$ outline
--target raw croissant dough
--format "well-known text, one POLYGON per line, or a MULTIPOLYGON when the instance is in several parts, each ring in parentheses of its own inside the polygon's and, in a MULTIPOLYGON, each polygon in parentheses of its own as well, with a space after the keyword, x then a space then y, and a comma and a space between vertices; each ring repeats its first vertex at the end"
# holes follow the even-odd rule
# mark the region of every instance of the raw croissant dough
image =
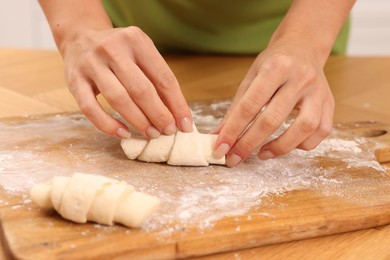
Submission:
POLYGON ((76 173, 71 177, 54 177, 51 184, 38 184, 33 187, 30 192, 31 199, 42 208, 54 208, 63 218, 79 223, 85 223, 88 221, 93 221, 102 224, 111 225, 115 222, 130 227, 137 227, 159 207, 161 201, 157 198, 137 191, 125 182, 101 176, 80 173, 76 173))
POLYGON ((210 164, 225 164, 225 157, 216 160, 212 155, 214 144, 217 138, 217 135, 200 133, 196 131, 190 133, 178 132, 174 135, 168 136, 162 135, 156 139, 152 139, 149 141, 140 137, 133 137, 129 139, 122 139, 121 144, 123 150, 129 159, 137 159, 141 161, 152 162, 166 162, 171 165, 200 166, 207 166, 210 164))

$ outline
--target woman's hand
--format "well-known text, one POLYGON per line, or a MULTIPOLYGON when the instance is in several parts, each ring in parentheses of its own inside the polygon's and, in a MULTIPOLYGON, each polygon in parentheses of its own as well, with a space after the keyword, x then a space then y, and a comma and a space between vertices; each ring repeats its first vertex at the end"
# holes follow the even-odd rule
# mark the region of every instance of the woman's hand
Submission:
POLYGON ((162 133, 170 135, 176 132, 176 127, 185 132, 192 131, 192 120, 190 111, 174 75, 150 39, 143 31, 136 27, 131 27, 114 29, 100 0, 66 0, 39 0, 41 6, 49 23, 58 48, 64 60, 65 76, 69 88, 82 111, 95 126, 107 134, 125 138, 130 136, 126 125, 115 119, 103 109, 95 98, 100 92, 111 106, 132 126, 144 136, 154 138, 162 133))
POLYGON ((244 160, 255 150, 259 148, 258 157, 264 160, 288 153, 295 148, 309 150, 314 148, 331 132, 334 108, 334 100, 323 71, 324 65, 340 30, 344 23, 355 0, 340 1, 336 0, 293 0, 288 12, 273 35, 268 47, 257 58, 239 87, 236 97, 227 115, 218 129, 219 136, 217 140, 214 155, 217 159, 227 154, 227 165, 232 168, 244 160), (298 116, 287 130, 274 140, 267 142, 268 137, 278 128, 294 109, 298 110, 298 116))
POLYGON ((81 110, 96 127, 106 133, 120 137, 130 137, 126 126, 104 111, 95 96, 101 93, 108 102, 129 124, 146 137, 157 138, 161 133, 169 135, 176 133, 176 126, 183 131, 192 131, 192 121, 189 109, 174 75, 147 35, 137 27, 129 27, 127 28, 110 29, 99 31, 91 30, 83 33, 75 39, 68 43, 63 53, 65 68, 65 77, 70 90, 81 110))
POLYGON ((241 84, 231 107, 220 128, 215 155, 218 157, 227 153, 227 165, 232 168, 245 159, 255 150, 259 147, 258 157, 264 160, 285 154, 296 148, 307 150, 315 148, 330 132, 332 128, 334 105, 333 97, 324 74, 322 64, 318 64, 315 58, 305 53, 300 46, 295 46, 291 44, 286 45, 280 44, 268 48, 258 56, 241 84), (267 143, 266 141, 281 125, 294 109, 298 110, 298 115, 289 128, 277 138, 267 143))

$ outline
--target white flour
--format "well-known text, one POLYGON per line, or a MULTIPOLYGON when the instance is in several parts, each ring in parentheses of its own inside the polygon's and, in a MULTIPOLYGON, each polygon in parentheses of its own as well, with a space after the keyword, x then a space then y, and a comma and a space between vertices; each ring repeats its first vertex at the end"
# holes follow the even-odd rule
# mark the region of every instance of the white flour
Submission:
MULTIPOLYGON (((174 167, 161 164, 149 164, 127 160, 121 150, 118 140, 98 132, 84 117, 67 115, 32 121, 27 123, 0 124, 0 137, 3 141, 0 145, 0 186, 12 195, 21 195, 20 205, 13 205, 16 211, 19 207, 27 207, 30 203, 26 195, 31 187, 36 183, 49 181, 54 175, 70 175, 77 171, 94 174, 101 174, 109 177, 123 179, 140 190, 158 196, 162 201, 161 209, 145 222, 142 228, 146 231, 159 230, 165 234, 195 226, 201 229, 210 227, 219 219, 230 216, 241 216, 254 207, 261 207, 266 199, 275 196, 283 196, 286 192, 296 190, 315 189, 327 196, 338 196, 337 190, 351 181, 350 175, 336 177, 335 173, 340 171, 340 166, 319 166, 318 158, 325 157, 334 159, 338 163, 344 163, 344 171, 352 171, 360 167, 369 167, 379 174, 384 171, 370 152, 365 152, 361 147, 367 142, 361 138, 347 140, 338 138, 335 134, 328 138, 315 150, 308 152, 297 150, 279 158, 266 161, 259 161, 254 154, 245 163, 233 169, 220 166, 200 167, 174 167)), ((201 103, 193 105, 193 116, 200 129, 209 130, 217 125, 230 103, 229 101, 217 102, 206 108, 201 103)), ((276 136, 290 124, 286 123, 275 135, 276 136)), ((265 210, 263 216, 273 218, 265 210)), ((100 228, 105 228, 96 224, 100 228)))

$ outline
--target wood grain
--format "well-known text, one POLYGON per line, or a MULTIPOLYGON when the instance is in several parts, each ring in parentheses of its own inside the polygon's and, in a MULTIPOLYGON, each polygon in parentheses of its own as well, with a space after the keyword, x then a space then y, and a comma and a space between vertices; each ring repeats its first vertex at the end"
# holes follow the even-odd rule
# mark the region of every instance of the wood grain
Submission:
POLYGON ((385 147, 380 149, 379 149, 375 151, 375 155, 377 159, 378 162, 383 163, 390 162, 390 147, 385 147))
MULTIPOLYGON (((77 106, 68 94, 62 73, 63 68, 61 60, 57 52, 49 51, 0 49, 0 109, 2 117, 19 116, 33 114, 65 112, 77 110, 77 106), (52 100, 61 100, 64 95, 68 96, 63 103, 52 100)), ((331 57, 325 68, 327 77, 336 101, 335 122, 376 121, 390 124, 390 103, 388 99, 390 92, 388 85, 390 78, 388 71, 390 64, 390 57, 331 57)), ((320 256, 324 258, 344 258, 386 259, 390 257, 388 247, 390 243, 390 231, 389 226, 379 227, 337 235, 260 247, 253 249, 238 251, 220 255, 219 259, 235 259, 239 258, 254 259, 306 258, 310 255, 320 256)), ((214 98, 233 96, 237 86, 253 61, 254 57, 200 57, 172 56, 166 58, 176 74, 188 100, 208 100, 214 98)), ((390 165, 385 163, 384 167, 390 170, 390 165)), ((50 249, 50 244, 45 247, 50 249)), ((213 258, 218 258, 215 254, 213 258)))
MULTIPOLYGON (((67 222, 51 211, 38 210, 37 206, 24 203, 28 189, 28 184, 37 180, 47 181, 55 174, 71 174, 77 169, 87 172, 95 172, 128 181, 141 183, 144 178, 152 179, 156 195, 172 189, 175 185, 185 190, 195 183, 206 183, 197 189, 189 189, 195 194, 220 182, 224 181, 231 170, 224 167, 204 168, 208 173, 199 175, 199 170, 191 167, 172 167, 159 164, 149 164, 127 160, 120 151, 118 141, 114 138, 105 138, 84 118, 77 114, 68 114, 63 116, 25 117, 10 118, 0 121, 4 124, 0 134, 4 141, 0 146, 1 153, 11 151, 13 147, 17 147, 16 157, 5 166, 10 171, 17 166, 28 172, 28 175, 13 172, 14 177, 23 176, 30 181, 25 184, 19 184, 12 179, 1 182, 5 189, 0 191, 2 232, 7 246, 14 258, 69 258, 74 259, 92 257, 110 258, 114 257, 155 258, 164 259, 193 257, 309 238, 380 226, 390 223, 390 178, 381 172, 364 164, 360 166, 349 165, 342 159, 354 156, 363 162, 366 155, 352 154, 344 152, 338 157, 327 157, 320 155, 306 161, 306 168, 311 164, 316 165, 311 174, 315 175, 314 169, 321 169, 321 180, 313 186, 299 186, 290 191, 268 196, 245 213, 231 217, 227 216, 216 221, 214 225, 204 229, 197 224, 183 225, 178 216, 174 215, 173 222, 155 230, 131 230, 118 226, 107 228, 90 224, 81 225, 67 222), (184 182, 177 176, 196 179, 184 182), (87 155, 92 155, 93 163, 89 162, 87 155), (26 151, 31 161, 26 163, 26 151), (331 183, 344 183, 334 187, 331 183), (34 158, 39 158, 40 163, 36 164, 34 158), (49 162, 56 161, 56 166, 49 162), (71 122, 76 123, 72 128, 71 122), (27 133, 34 133, 31 137, 27 133), (162 184, 158 177, 163 179, 162 184)), ((370 138, 370 142, 361 147, 365 149, 371 149, 379 143, 390 143, 390 136, 387 132, 390 126, 376 123, 351 123, 337 125, 337 138, 348 140, 359 138, 370 138)), ((259 164, 255 159, 244 163, 241 170, 245 176, 256 172, 259 164)), ((172 200, 179 201, 182 195, 173 188, 172 200)), ((284 167, 292 167, 285 165, 272 167, 276 174, 284 167)), ((201 103, 204 108, 210 107, 210 102, 197 102, 197 108, 201 103)), ((232 193, 237 186, 228 186, 232 193)), ((290 160, 300 161, 305 158, 295 159, 291 156, 290 160)), ((11 173, 4 172, 4 179, 11 173)), ((243 180, 235 171, 236 178, 243 180)), ((170 201, 163 201, 166 205, 170 201)), ((207 200, 203 203, 212 203, 207 200)), ((248 187, 248 192, 253 191, 248 187)), ((166 214, 163 210, 160 214, 166 214)))

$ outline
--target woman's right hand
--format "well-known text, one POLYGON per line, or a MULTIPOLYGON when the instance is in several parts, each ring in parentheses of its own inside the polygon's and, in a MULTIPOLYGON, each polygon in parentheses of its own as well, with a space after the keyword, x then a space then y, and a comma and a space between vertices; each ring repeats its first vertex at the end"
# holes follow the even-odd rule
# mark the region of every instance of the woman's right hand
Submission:
POLYGON ((102 30, 87 30, 61 45, 61 52, 63 56, 65 69, 65 78, 70 90, 81 110, 92 123, 99 129, 108 134, 123 138, 130 138, 130 133, 125 125, 113 117, 102 108, 96 98, 99 93, 104 97, 114 110, 118 112, 129 124, 145 137, 155 138, 162 134, 174 134, 177 128, 185 132, 192 131, 192 122, 191 113, 175 76, 148 36, 138 27, 131 26, 126 28, 113 28, 102 30))

